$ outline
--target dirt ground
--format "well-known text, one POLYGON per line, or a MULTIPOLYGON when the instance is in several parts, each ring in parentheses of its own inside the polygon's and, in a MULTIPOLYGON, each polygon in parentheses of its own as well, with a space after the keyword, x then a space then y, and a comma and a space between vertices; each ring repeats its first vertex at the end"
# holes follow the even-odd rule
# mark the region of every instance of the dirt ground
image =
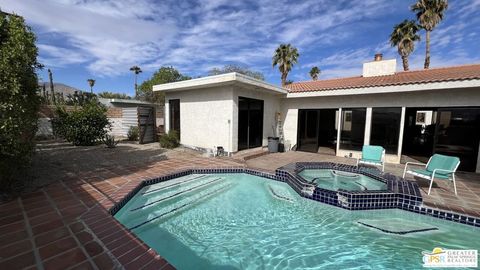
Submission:
POLYGON ((135 142, 121 141, 116 148, 106 148, 105 145, 87 146, 74 146, 67 142, 50 140, 38 142, 31 168, 29 169, 28 174, 23 192, 28 192, 49 184, 65 177, 72 176, 85 172, 93 172, 108 167, 136 166, 134 165, 144 166, 172 158, 185 158, 202 156, 201 154, 192 150, 184 148, 179 148, 172 150, 164 149, 157 143, 145 144, 141 145, 135 142))

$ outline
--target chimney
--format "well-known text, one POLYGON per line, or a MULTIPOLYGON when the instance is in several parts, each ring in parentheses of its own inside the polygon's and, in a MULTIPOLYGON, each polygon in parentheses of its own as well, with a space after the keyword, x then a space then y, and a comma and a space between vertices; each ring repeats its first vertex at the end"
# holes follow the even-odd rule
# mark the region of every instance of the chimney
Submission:
POLYGON ((377 53, 376 55, 375 53, 374 61, 365 63, 363 65, 363 77, 369 77, 382 76, 391 75, 395 74, 396 70, 396 59, 383 60, 383 56, 381 53, 377 53))

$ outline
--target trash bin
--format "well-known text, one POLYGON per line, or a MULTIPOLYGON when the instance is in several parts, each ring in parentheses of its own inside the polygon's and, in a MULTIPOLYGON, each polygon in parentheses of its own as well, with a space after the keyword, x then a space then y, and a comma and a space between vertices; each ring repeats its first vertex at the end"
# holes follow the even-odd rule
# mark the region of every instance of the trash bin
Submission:
POLYGON ((279 138, 280 137, 268 137, 268 150, 270 153, 274 153, 278 152, 279 138))

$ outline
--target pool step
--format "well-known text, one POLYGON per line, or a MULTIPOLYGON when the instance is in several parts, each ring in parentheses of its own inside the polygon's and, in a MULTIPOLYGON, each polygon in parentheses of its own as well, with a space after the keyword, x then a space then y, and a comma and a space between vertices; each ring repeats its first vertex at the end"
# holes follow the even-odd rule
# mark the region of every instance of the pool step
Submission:
POLYGON ((296 201, 295 200, 288 191, 285 190, 285 189, 274 187, 271 185, 269 184, 267 185, 268 189, 272 195, 274 197, 278 199, 290 202, 296 201))
POLYGON ((195 203, 198 203, 209 198, 214 195, 227 189, 233 186, 233 184, 232 183, 229 183, 222 185, 219 187, 212 190, 208 190, 205 194, 201 194, 197 196, 195 196, 189 199, 185 199, 184 201, 181 201, 171 209, 167 210, 167 211, 157 215, 129 228, 129 230, 137 229, 138 228, 144 225, 148 224, 152 222, 168 215, 176 213, 181 210, 195 203))
POLYGON ((144 195, 148 195, 153 193, 171 188, 179 185, 188 183, 195 180, 199 180, 207 176, 208 175, 197 175, 199 176, 192 177, 185 179, 180 180, 182 181, 176 181, 172 183, 161 185, 160 187, 157 187, 149 189, 148 189, 140 194, 144 195))
POLYGON ((189 188, 172 194, 170 194, 164 197, 160 197, 160 198, 142 205, 134 208, 130 209, 131 212, 135 211, 140 210, 145 208, 159 203, 168 200, 175 198, 183 194, 188 193, 201 188, 206 187, 210 185, 219 181, 224 180, 224 178, 219 177, 214 179, 189 188))

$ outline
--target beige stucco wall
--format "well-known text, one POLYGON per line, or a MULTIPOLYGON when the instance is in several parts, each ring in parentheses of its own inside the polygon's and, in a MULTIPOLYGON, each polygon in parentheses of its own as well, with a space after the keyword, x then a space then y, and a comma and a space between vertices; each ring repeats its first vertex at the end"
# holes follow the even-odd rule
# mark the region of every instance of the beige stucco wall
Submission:
MULTIPOLYGON (((480 88, 468 88, 466 89, 457 89, 431 90, 419 92, 391 93, 362 95, 312 97, 290 98, 283 98, 281 102, 282 114, 284 125, 285 140, 290 142, 293 147, 297 142, 298 109, 344 108, 364 107, 368 108, 377 107, 449 107, 480 106, 480 88)), ((360 157, 359 152, 338 150, 337 155, 342 156, 352 153, 354 157, 360 157)), ((393 155, 387 155, 387 162, 399 162, 399 156, 393 155)), ((403 132, 403 125, 400 130, 403 132)))
POLYGON ((232 135, 233 99, 233 89, 230 85, 205 89, 198 89, 166 93, 165 110, 165 126, 167 133, 170 128, 169 117, 169 99, 180 99, 180 143, 187 146, 209 149, 213 149, 217 146, 223 146, 225 150, 231 152, 233 147, 231 139, 232 135))
POLYGON ((272 127, 275 126, 275 114, 280 111, 280 96, 268 93, 262 90, 242 88, 238 86, 221 86, 212 88, 198 89, 166 93, 165 112, 165 126, 167 133, 170 128, 169 117, 169 100, 174 99, 180 99, 180 126, 181 130, 180 139, 181 144, 192 147, 199 147, 207 149, 214 149, 218 146, 223 146, 226 151, 235 153, 238 149, 238 96, 264 100, 263 137, 263 146, 267 145, 267 137, 274 135, 272 127))

